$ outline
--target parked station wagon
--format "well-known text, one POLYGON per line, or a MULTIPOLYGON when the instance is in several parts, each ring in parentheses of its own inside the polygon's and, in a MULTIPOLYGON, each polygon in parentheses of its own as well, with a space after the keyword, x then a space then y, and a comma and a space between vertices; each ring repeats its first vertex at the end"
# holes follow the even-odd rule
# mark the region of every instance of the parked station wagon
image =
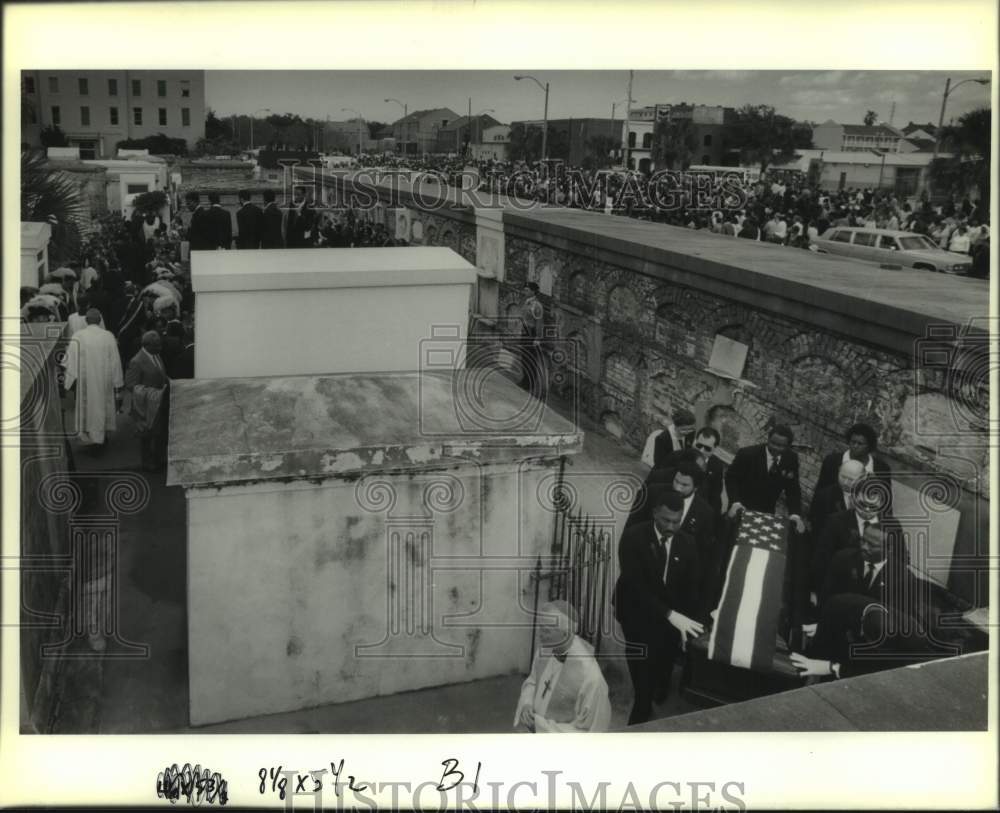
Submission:
POLYGON ((817 251, 882 263, 889 263, 936 272, 958 274, 969 274, 973 262, 968 255, 942 250, 925 236, 904 231, 855 227, 832 227, 816 240, 817 251))

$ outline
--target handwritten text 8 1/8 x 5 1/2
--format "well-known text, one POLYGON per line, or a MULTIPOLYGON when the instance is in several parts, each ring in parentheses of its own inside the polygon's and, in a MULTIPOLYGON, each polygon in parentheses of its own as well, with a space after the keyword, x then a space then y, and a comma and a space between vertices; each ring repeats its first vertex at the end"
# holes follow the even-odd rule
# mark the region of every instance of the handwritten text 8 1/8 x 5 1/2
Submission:
MULTIPOLYGON (((323 787, 323 779, 327 772, 326 768, 300 773, 295 770, 286 770, 280 765, 276 767, 258 769, 258 776, 260 780, 259 791, 261 795, 271 792, 277 794, 280 800, 285 800, 287 794, 316 794, 321 792, 323 787), (290 780, 294 780, 294 785, 289 787, 290 780)), ((344 759, 337 762, 331 762, 329 770, 333 777, 333 788, 337 797, 341 797, 343 786, 354 793, 362 793, 368 789, 368 783, 361 782, 353 775, 348 775, 343 781, 344 759)), ((438 791, 443 792, 453 789, 464 781, 464 773, 458 769, 459 764, 458 760, 449 758, 440 763, 444 768, 440 781, 436 785, 438 791)), ((478 781, 482 763, 477 763, 476 775, 473 784, 473 789, 478 793, 478 781)))

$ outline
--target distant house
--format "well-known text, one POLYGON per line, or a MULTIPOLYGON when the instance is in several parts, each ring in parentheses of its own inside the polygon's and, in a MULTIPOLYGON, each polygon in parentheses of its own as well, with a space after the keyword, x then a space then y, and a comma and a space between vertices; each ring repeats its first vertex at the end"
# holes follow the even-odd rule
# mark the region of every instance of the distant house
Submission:
POLYGON ((475 143, 481 139, 483 131, 488 128, 500 125, 499 121, 487 114, 483 114, 470 118, 466 116, 461 116, 438 130, 436 153, 463 152, 468 144, 475 143))
POLYGON ((832 191, 854 188, 878 188, 891 191, 902 197, 918 196, 927 184, 927 171, 933 156, 928 153, 879 151, 836 151, 816 149, 799 149, 791 161, 773 165, 775 169, 788 169, 810 174, 821 189, 832 191))
POLYGON ((487 128, 482 131, 478 140, 472 143, 472 155, 475 160, 484 160, 507 161, 510 139, 510 125, 498 124, 487 128))
POLYGON ((818 149, 844 152, 880 150, 896 153, 915 152, 915 147, 908 142, 904 133, 886 124, 866 125, 842 124, 829 120, 813 128, 813 146, 818 149))
POLYGON ((414 111, 393 123, 392 132, 398 151, 406 155, 419 155, 423 153, 432 153, 436 151, 439 131, 457 119, 459 115, 447 107, 414 111))

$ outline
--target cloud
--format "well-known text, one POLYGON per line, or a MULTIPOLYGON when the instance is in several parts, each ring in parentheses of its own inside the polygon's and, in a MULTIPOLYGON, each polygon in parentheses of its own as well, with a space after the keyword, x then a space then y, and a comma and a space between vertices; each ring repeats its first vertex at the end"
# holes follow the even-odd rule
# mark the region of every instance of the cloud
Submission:
POLYGON ((777 83, 784 87, 799 87, 803 88, 816 87, 831 87, 844 84, 845 78, 845 71, 825 71, 823 72, 805 72, 787 75, 780 78, 777 83))

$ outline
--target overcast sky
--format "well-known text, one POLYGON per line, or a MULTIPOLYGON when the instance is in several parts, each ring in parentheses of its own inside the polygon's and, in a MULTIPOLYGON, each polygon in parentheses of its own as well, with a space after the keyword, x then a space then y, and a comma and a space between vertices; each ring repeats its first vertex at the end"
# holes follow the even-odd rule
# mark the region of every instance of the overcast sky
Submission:
MULTIPOLYGON (((209 71, 206 75, 208 105, 221 115, 250 114, 261 108, 319 118, 346 119, 354 116, 342 108, 358 109, 367 120, 390 121, 402 116, 402 107, 382 100, 392 96, 406 103, 411 110, 444 106, 465 115, 471 95, 473 115, 491 107, 501 122, 542 117, 544 93, 531 81, 514 82, 511 71, 209 71)), ((867 110, 874 110, 888 123, 893 101, 897 104, 893 124, 904 127, 909 121, 937 123, 945 80, 950 75, 953 83, 984 73, 834 71, 636 71, 632 95, 639 105, 682 102, 736 106, 749 103, 774 105, 780 113, 802 120, 860 123, 867 110)), ((549 118, 610 116, 612 102, 626 100, 628 71, 526 71, 550 86, 549 118)), ((989 103, 990 86, 968 83, 949 96, 945 120, 989 103)))

